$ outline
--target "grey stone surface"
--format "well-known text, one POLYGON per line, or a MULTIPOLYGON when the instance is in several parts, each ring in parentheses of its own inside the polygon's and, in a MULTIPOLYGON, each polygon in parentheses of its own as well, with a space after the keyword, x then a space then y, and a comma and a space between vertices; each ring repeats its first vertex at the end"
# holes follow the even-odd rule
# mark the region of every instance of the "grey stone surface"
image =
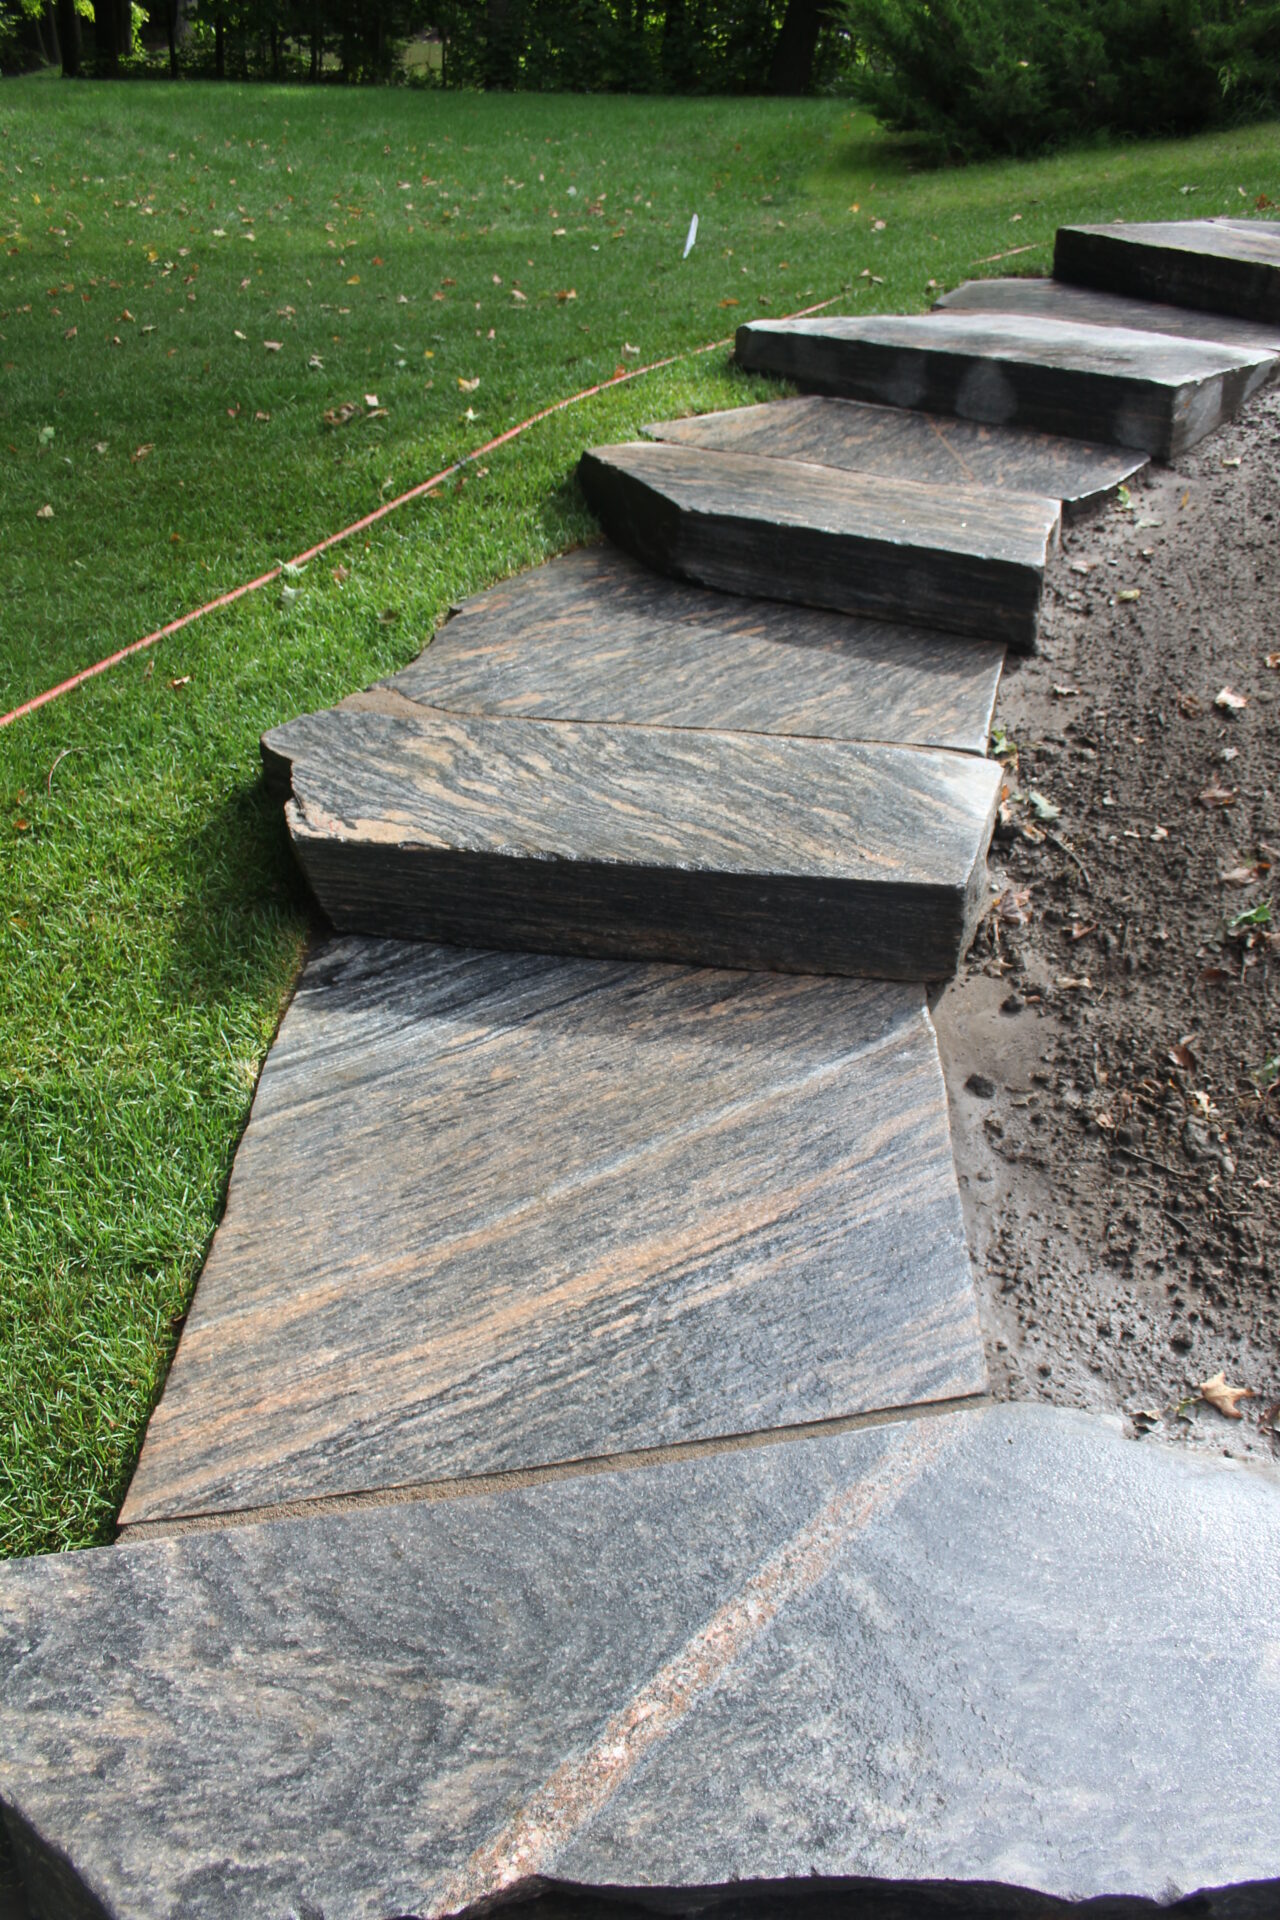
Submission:
POLYGON ((1099 1418, 1035 1407, 999 1407, 456 1498, 191 1534, 0 1569, 0 1801, 46 1855, 60 1855, 116 1920, 377 1920, 446 1913, 539 1872, 582 1883, 659 1887, 830 1874, 1167 1899, 1200 1886, 1274 1879, 1280 1867, 1280 1491, 1274 1478, 1127 1440, 1099 1418))
POLYGON ((1265 350, 1023 314, 956 310, 926 314, 752 322, 738 329, 736 355, 749 370, 775 373, 816 391, 942 413, 994 425, 1036 430, 1143 450, 1170 461, 1231 418, 1240 403, 1275 373, 1277 357, 1265 350))
POLYGON ((436 949, 349 939, 313 954, 266 1064, 217 1234, 122 1513, 126 1524, 502 1472, 979 1393, 987 1382, 934 1035, 919 987, 436 949))
MULTIPOLYGON (((1118 486, 1142 473, 1150 462, 1142 452, 1089 444, 1084 441, 817 395, 808 395, 657 423, 643 429, 650 437, 664 441, 824 465, 942 487, 984 487, 1001 496, 1023 493, 1061 501, 1064 517, 1079 517, 1113 496, 1118 486)), ((964 304, 950 295, 937 305, 964 304)))
POLYGON ((953 748, 984 754, 1004 651, 998 644, 780 602, 739 597, 664 578, 608 544, 576 550, 501 583, 461 605, 416 661, 356 700, 364 704, 399 697, 453 711, 622 725, 717 729, 953 748))
POLYGON ((1140 300, 1047 278, 1019 277, 968 281, 937 299, 936 309, 1018 313, 1087 324, 1136 329, 1280 354, 1280 323, 1267 324, 1147 299, 1140 300))
POLYGON ((1059 279, 1124 295, 1220 312, 1267 324, 1280 323, 1280 224, 1263 220, 1215 220, 1110 224, 1059 228, 1055 241, 1054 274, 1059 279))
POLYGON ((999 766, 976 755, 827 739, 456 714, 403 701, 394 713, 350 706, 300 718, 263 737, 269 766, 288 762, 293 795, 285 810, 295 851, 322 908, 339 930, 472 946, 802 972, 933 980, 954 972, 988 900, 986 857, 1002 778, 999 766))
POLYGON ((577 472, 587 502, 612 540, 653 569, 730 593, 789 601, 1034 649, 1046 558, 1058 541, 1061 513, 1059 499, 880 475, 803 461, 666 443, 641 442, 588 449, 577 472))

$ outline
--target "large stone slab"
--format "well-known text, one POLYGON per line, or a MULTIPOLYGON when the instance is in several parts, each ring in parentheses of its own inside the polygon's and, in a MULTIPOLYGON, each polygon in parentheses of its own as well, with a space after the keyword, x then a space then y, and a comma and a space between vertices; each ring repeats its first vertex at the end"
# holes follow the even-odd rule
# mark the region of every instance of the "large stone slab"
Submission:
POLYGON ((1034 648, 1046 556, 1058 537, 1059 502, 1022 495, 996 497, 988 489, 896 480, 809 463, 672 445, 638 443, 588 450, 578 473, 589 504, 613 540, 652 568, 731 592, 791 601, 1001 641, 1024 650, 1034 648))
POLYGON ((1060 227, 1056 235, 1053 273, 1059 279, 1132 297, 1214 311, 1272 325, 1280 324, 1280 225, 1259 221, 1224 220, 1163 222, 1060 227))
POLYGON ((286 811, 295 851, 322 907, 339 930, 530 950, 917 979, 943 977, 955 970, 986 900, 986 855, 1000 783, 999 767, 970 754, 703 730, 623 727, 451 714, 407 703, 407 714, 345 709, 310 716, 271 731, 263 742, 269 762, 290 764, 293 796, 286 811))
POLYGON ((1052 279, 1027 277, 968 281, 937 299, 935 309, 1017 313, 1093 325, 1117 326, 1280 354, 1280 323, 1268 325, 1217 313, 1164 304, 1156 300, 1140 300, 1052 279))
MULTIPOLYGON (((74 1876, 112 1920, 373 1920, 446 1914, 532 1875, 655 1888, 827 1875, 1032 1888, 1072 1898, 1124 1894, 1168 1901, 1177 1891, 1249 1880, 1280 1888, 1280 1773, 1269 1763, 1280 1702, 1280 1497, 1274 1477, 1129 1441, 1097 1418, 1041 1408, 1001 1407, 466 1496, 188 1534, 0 1568, 0 1793, 31 1878, 74 1876)), ((36 1920, 70 1909, 35 1900, 36 1920)))
POLYGON ((785 603, 746 599, 667 579, 609 545, 580 549, 506 581, 461 605, 416 662, 383 683, 386 689, 416 701, 455 711, 550 719, 714 729, 923 745, 985 753, 1004 651, 999 645, 785 603))
POLYGON ((987 487, 1003 495, 1020 492, 1060 500, 1064 516, 1072 519, 1097 507, 1148 466, 1147 456, 1132 450, 1090 445, 1078 440, 809 394, 758 405, 657 423, 644 431, 657 440, 776 458, 797 460, 938 486, 987 487))
POLYGON ((855 398, 1145 450, 1163 460, 1172 460, 1229 419, 1246 397, 1273 375, 1278 359, 1269 352, 1116 327, 1103 327, 1030 315, 956 310, 923 315, 752 322, 738 330, 736 354, 743 367, 789 377, 805 387, 855 398))
POLYGON ((920 988, 339 941, 312 958, 265 1067, 216 1237, 122 1515, 132 1523, 521 1469, 971 1394, 986 1384, 935 1040, 920 988))

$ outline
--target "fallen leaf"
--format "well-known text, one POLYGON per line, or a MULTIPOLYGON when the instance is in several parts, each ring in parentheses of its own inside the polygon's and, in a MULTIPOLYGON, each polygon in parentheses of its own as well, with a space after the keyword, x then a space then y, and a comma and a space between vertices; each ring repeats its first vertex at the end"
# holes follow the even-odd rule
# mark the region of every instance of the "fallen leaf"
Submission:
POLYGON ((1234 804, 1237 791, 1211 785, 1201 791, 1198 797, 1199 803, 1209 809, 1226 807, 1234 804))
POLYGON ((1169 830, 1161 825, 1156 825, 1152 830, 1150 838, 1153 842, 1160 842, 1169 839, 1169 830))
POLYGON ((1141 590, 1136 588, 1130 588, 1119 591, 1116 596, 1117 603, 1129 603, 1136 602, 1141 596, 1141 590))
POLYGON ((323 366, 323 362, 321 357, 316 352, 310 355, 307 363, 309 369, 316 370, 322 370, 323 366))
POLYGON ((380 404, 377 394, 367 393, 364 396, 364 403, 367 408, 374 409, 379 408, 380 404))
POLYGON ((1169 1049, 1169 1059, 1176 1067, 1187 1071, 1194 1070, 1198 1063, 1195 1055, 1188 1041, 1191 1036, 1186 1036, 1169 1049))
POLYGON ((1200 703, 1194 695, 1186 694, 1179 694, 1177 702, 1180 713, 1186 718, 1198 717, 1202 710, 1200 703))
POLYGON ((324 411, 323 417, 325 424, 335 428, 345 425, 352 419, 361 415, 362 409, 357 403, 351 402, 324 411))
POLYGON ((340 563, 332 569, 332 577, 338 585, 342 585, 349 577, 350 570, 344 564, 340 563))
POLYGON ((1257 863, 1250 865, 1241 865, 1223 873, 1221 877, 1224 884, 1236 886, 1249 885, 1269 871, 1269 867, 1264 863, 1257 863))
POLYGON ((95 445, 95 451, 100 455, 105 454, 108 450, 108 443, 104 442, 97 442, 95 445))
POLYGON ((1054 684, 1051 691, 1055 697, 1062 698, 1077 697, 1080 693, 1080 689, 1074 686, 1054 684))
POLYGON ((130 456, 131 464, 137 464, 149 456, 154 449, 154 443, 145 443, 137 448, 134 453, 130 456))
POLYGON ((172 689, 177 690, 191 683, 192 676, 189 674, 170 679, 169 684, 172 689))
POLYGON ((1230 712, 1235 712, 1244 709, 1248 703, 1247 696, 1242 695, 1228 686, 1224 686, 1215 697, 1214 704, 1219 709, 1230 712))
POLYGON ((476 390, 480 384, 480 377, 470 378, 470 379, 459 376, 457 380, 457 384, 460 390, 466 392, 472 392, 476 390))
MULTIPOLYGON (((78 329, 74 325, 64 331, 64 338, 68 340, 74 339, 77 335, 78 329)), ((146 332, 148 329, 144 329, 146 332)))
POLYGON ((1200 1384, 1198 1391, 1201 1397, 1228 1418, 1239 1420, 1243 1418, 1236 1403, 1244 1397, 1254 1397, 1251 1389, 1228 1385, 1223 1371, 1219 1371, 1216 1375, 1200 1384))
POLYGON ((1061 817, 1061 809, 1042 794, 1034 790, 1030 790, 1028 797, 1038 819, 1045 822, 1053 822, 1061 817))
POLYGON ((1031 896, 1030 888, 1017 889, 1007 888, 1001 892, 995 901, 993 910, 997 918, 1009 924, 1018 925, 1028 925, 1032 917, 1028 909, 1031 896))
POLYGON ((40 520, 52 520, 54 517, 54 509, 51 504, 46 504, 37 510, 36 517, 40 520))
POLYGON ((741 303, 735 298, 726 298, 721 300, 718 304, 720 308, 729 308, 736 307, 741 303))
POLYGON ((269 422, 271 418, 270 411, 256 410, 254 417, 255 421, 261 423, 269 422))
POLYGON ((527 297, 520 289, 512 288, 512 297, 513 301, 519 304, 523 304, 527 303, 527 297))
POLYGON ((245 333, 238 329, 234 330, 234 337, 244 342, 247 338, 245 333))
POLYGON ((1092 991, 1092 983, 1089 976, 1062 975, 1058 977, 1056 983, 1059 989, 1067 991, 1092 991))
POLYGON ((280 351, 282 347, 282 342, 267 340, 263 342, 265 350, 269 352, 276 352, 280 351))
POLYGON ((1211 966, 1202 970, 1198 976, 1198 983, 1204 986, 1209 987, 1232 985, 1236 984, 1236 976, 1228 970, 1218 966, 1211 966))
POLYGON ((577 296, 575 289, 570 288, 559 290, 555 297, 558 303, 564 303, 576 300, 577 296))

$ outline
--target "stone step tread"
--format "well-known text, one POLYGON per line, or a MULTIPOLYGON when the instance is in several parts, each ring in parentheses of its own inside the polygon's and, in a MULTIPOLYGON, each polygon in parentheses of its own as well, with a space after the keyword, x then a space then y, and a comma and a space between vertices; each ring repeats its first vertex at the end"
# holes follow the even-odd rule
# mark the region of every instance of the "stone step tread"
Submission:
POLYGON ((1266 325, 1223 315, 1105 292, 1052 279, 1027 277, 968 281, 938 298, 934 310, 995 311, 1154 332, 1280 355, 1280 324, 1266 325))
POLYGON ((1031 647, 1035 639, 1046 556, 1058 538, 1059 502, 1020 494, 997 496, 982 487, 958 488, 832 469, 818 464, 666 444, 637 443, 589 450, 580 461, 579 476, 589 504, 616 543, 655 570, 735 593, 801 603, 1031 647))
POLYGON ((986 898, 986 856, 1000 784, 1000 768, 973 754, 831 740, 454 714, 405 702, 403 714, 350 708, 309 716, 269 732, 262 745, 270 763, 287 764, 293 790, 286 812, 293 845, 320 904, 339 930, 485 946, 811 972, 867 973, 914 979, 945 978, 958 964, 986 898))
POLYGON ((951 1414, 468 1495, 194 1532, 0 1567, 0 1793, 28 1879, 90 1888, 97 1912, 137 1920, 275 1920, 289 1912, 366 1920, 447 1914, 541 1873, 585 1884, 674 1889, 816 1875, 1145 1899, 1280 1876, 1280 1778, 1259 1760, 1259 1729, 1275 1722, 1280 1621, 1280 1491, 1273 1476, 1127 1439, 1100 1417, 1027 1405, 951 1414))
POLYGON ((578 549, 464 602, 415 662, 382 684, 396 694, 442 708, 469 713, 879 741, 985 752, 1004 651, 997 644, 785 603, 744 599, 665 578, 609 545, 578 549))
POLYGON ((1225 219, 1212 220, 1070 226, 1057 229, 1054 260, 1055 278, 1120 294, 1218 312, 1269 324, 1280 324, 1280 223, 1225 219))
POLYGON ((1106 501, 1118 486, 1139 476, 1148 464, 1147 456, 1137 451, 1089 444, 1065 437, 985 425, 864 402, 810 395, 662 422, 646 427, 646 434, 661 441, 803 461, 941 486, 989 487, 1002 495, 1019 492, 1060 500, 1065 516, 1075 518, 1106 501))
POLYGON ((1099 326, 1029 314, 955 310, 925 314, 753 322, 738 329, 736 354, 743 367, 795 379, 799 384, 854 398, 1142 449, 1164 460, 1173 459, 1223 423, 1277 368, 1275 353, 1135 329, 1099 326))
POLYGON ((936 1041, 919 986, 507 955, 345 939, 313 955, 266 1064, 217 1233, 121 1518, 133 1524, 521 1470, 975 1394, 986 1384, 936 1041))

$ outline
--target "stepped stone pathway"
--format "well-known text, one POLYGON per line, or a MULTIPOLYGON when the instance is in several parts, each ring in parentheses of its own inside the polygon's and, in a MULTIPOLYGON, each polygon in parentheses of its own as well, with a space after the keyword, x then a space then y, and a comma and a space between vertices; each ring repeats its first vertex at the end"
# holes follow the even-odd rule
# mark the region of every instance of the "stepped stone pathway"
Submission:
POLYGON ((1262 1478, 1129 1442, 1098 1418, 1033 1407, 999 1407, 414 1503, 205 1531, 17 1565, 0 1581, 0 1785, 39 1912, 66 1912, 66 1862, 94 1901, 73 1910, 151 1920, 276 1920, 287 1914, 359 1920, 451 1914, 540 1873, 576 1882, 659 1888, 824 1875, 1030 1887, 1070 1899, 1121 1894, 1167 1902, 1179 1892, 1274 1874, 1280 1791, 1267 1742, 1280 1708, 1280 1499, 1262 1478))
POLYGON ((988 890, 985 856, 1002 775, 983 753, 1005 646, 1030 647, 1057 524, 1209 430, 1278 365, 1270 289, 1280 230, 1228 222, 1079 231, 1059 248, 1073 280, 963 289, 933 317, 747 327, 739 357, 838 392, 653 428, 655 441, 585 455, 582 481, 615 545, 575 553, 468 601, 402 673, 263 740, 299 859, 336 931, 316 944, 263 1073, 217 1232, 111 1548, 0 1567, 0 1815, 18 1879, 0 1920, 416 1920, 532 1900, 546 1913, 804 1914, 805 1920, 1054 1915, 1095 1896, 1113 1920, 1177 1903, 1200 1920, 1264 1920, 1280 1902, 1280 1779, 1266 1745, 1280 1702, 1280 1479, 1126 1438, 1102 1417, 990 1403, 925 983, 956 968, 988 890))
POLYGON ((787 736, 470 716, 411 706, 407 715, 352 708, 295 721, 267 736, 267 751, 290 766, 289 828, 297 856, 322 907, 338 929, 478 945, 731 966, 931 979, 954 972, 986 900, 986 855, 1000 789, 1000 768, 976 755, 787 736))
POLYGON ((505 955, 347 939, 311 959, 262 1078, 218 1233, 122 1516, 125 1524, 534 1467, 981 1393, 986 1378, 952 1160, 937 1046, 920 987, 505 955))
POLYGON ((589 505, 615 542, 650 566, 727 591, 759 594, 1006 642, 1027 651, 1033 648, 1047 555, 1057 542, 1061 503, 1024 494, 997 496, 979 487, 944 487, 796 461, 783 464, 751 455, 674 445, 636 443, 586 452, 578 474, 589 505))
POLYGON ((1276 372, 1278 358, 1272 352, 1125 328, 1096 326, 1023 314, 953 310, 923 315, 750 322, 737 332, 737 357, 744 367, 793 379, 803 387, 853 398, 1142 449, 1165 461, 1176 458, 1229 419, 1247 397, 1276 372))
POLYGON ((939 297, 934 310, 959 310, 1024 314, 1056 320, 1169 334, 1193 340, 1220 342, 1231 347, 1280 355, 1280 320, 1270 324, 1134 298, 1050 279, 1028 277, 970 281, 939 297))
POLYGON ((437 708, 476 714, 918 745, 984 754, 1005 650, 995 643, 782 603, 721 594, 657 575, 610 546, 579 549, 483 593, 460 606, 414 663, 348 705, 381 703, 387 711, 404 711, 384 699, 387 693, 437 708))
POLYGON ((1055 242, 1054 274, 1057 279, 1128 296, 1224 313, 1248 320, 1280 324, 1280 229, 1263 221, 1220 220, 1060 227, 1055 242))
POLYGON ((644 430, 653 439, 715 450, 800 461, 940 487, 976 487, 1004 496, 1019 493, 1059 500, 1064 518, 1078 518, 1104 504, 1122 484, 1140 476, 1150 462, 1145 454, 1063 438, 865 403, 812 395, 653 424, 644 430))

